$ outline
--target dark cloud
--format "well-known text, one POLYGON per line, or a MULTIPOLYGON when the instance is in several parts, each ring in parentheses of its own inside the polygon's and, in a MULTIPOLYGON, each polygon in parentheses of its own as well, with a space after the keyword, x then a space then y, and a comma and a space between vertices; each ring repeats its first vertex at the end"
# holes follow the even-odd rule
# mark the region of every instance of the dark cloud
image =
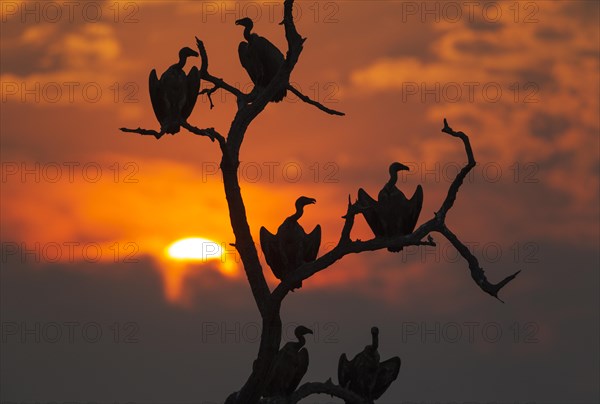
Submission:
POLYGON ((558 169, 566 171, 573 170, 576 163, 577 156, 576 151, 572 150, 570 151, 558 151, 550 156, 545 160, 540 162, 540 170, 549 170, 558 169))
POLYGON ((32 74, 41 74, 61 71, 65 66, 64 62, 56 55, 50 55, 44 54, 42 50, 38 48, 29 46, 20 46, 16 48, 4 50, 0 65, 0 69, 3 74, 10 74, 21 77, 28 76, 32 74))
POLYGON ((597 49, 588 49, 579 51, 578 54, 581 58, 589 58, 594 59, 597 63, 600 59, 600 48, 595 48, 597 49))
POLYGON ((548 42, 563 41, 571 39, 574 35, 572 33, 565 30, 559 30, 553 27, 545 26, 547 27, 541 27, 536 31, 535 36, 540 39, 548 42))
POLYGON ((4 341, 2 345, 2 401, 65 401, 77 398, 86 401, 184 402, 200 398, 217 400, 241 383, 250 365, 255 346, 247 341, 236 341, 234 336, 226 335, 232 345, 221 343, 222 320, 233 330, 236 325, 256 321, 256 312, 250 304, 232 306, 227 301, 227 293, 246 299, 252 299, 244 285, 225 281, 210 270, 198 275, 203 281, 191 279, 190 285, 204 284, 198 304, 187 310, 167 304, 163 297, 161 282, 151 261, 144 260, 138 264, 110 265, 94 264, 48 265, 38 270, 10 259, 2 265, 2 316, 4 341), (58 342, 52 342, 57 325, 64 332, 58 342), (75 322, 73 338, 69 340, 67 322, 75 322), (216 281, 229 292, 205 286, 216 281), (19 328, 16 336, 6 330, 14 324, 19 328), (19 333, 26 327, 34 333, 23 337, 19 333), (218 327, 218 333, 206 336, 213 326, 218 327), (96 338, 98 328, 102 335, 96 338))
POLYGON ((484 32, 496 32, 500 30, 504 27, 504 24, 497 22, 493 22, 487 21, 480 19, 467 19, 466 26, 470 29, 475 31, 484 32))
MULTIPOLYGON (((541 243, 534 262, 485 267, 491 280, 517 268, 524 272, 503 294, 505 306, 481 292, 473 283, 463 261, 422 265, 422 274, 403 289, 403 300, 392 304, 377 297, 381 282, 358 289, 312 289, 310 279, 302 290, 290 295, 283 306, 284 340, 289 340, 296 324, 305 324, 317 332, 307 343, 312 360, 306 380, 335 379, 337 359, 342 352, 353 356, 369 343, 369 328, 377 324, 381 330, 381 355, 385 358, 397 355, 403 359, 400 381, 392 386, 382 402, 398 402, 404 400, 444 401, 464 398, 464 384, 469 384, 469 394, 479 400, 592 401, 598 394, 591 380, 598 376, 598 308, 597 303, 598 257, 595 251, 541 243), (483 327, 501 329, 502 337, 493 343, 483 335, 483 327), (470 341, 465 323, 474 323, 474 341, 470 341), (570 372, 556 375, 558 363, 570 372), (457 340, 453 339, 457 328, 463 335, 457 340)), ((100 265, 92 264, 48 265, 38 269, 5 257, 1 275, 3 337, 1 401, 64 401, 76 398, 86 401, 185 402, 219 402, 245 380, 258 346, 257 334, 260 324, 248 287, 243 283, 231 282, 211 270, 198 270, 187 283, 188 292, 195 296, 187 309, 171 305, 162 298, 161 282, 152 262, 146 259, 135 265, 100 265), (65 322, 77 322, 72 343, 67 338, 65 322), (9 332, 14 324, 32 330, 23 336, 9 332), (57 343, 50 342, 57 325, 66 332, 57 343), (103 333, 95 343, 97 326, 103 333), (36 343, 36 326, 40 331, 40 341, 36 343)), ((398 254, 373 253, 374 278, 391 271, 407 271, 398 254)), ((327 271, 352 271, 347 261, 327 271)))
POLYGON ((549 140, 554 140, 571 127, 571 122, 567 117, 540 112, 534 113, 530 121, 530 129, 532 134, 537 137, 549 140))
POLYGON ((562 14, 566 16, 574 19, 586 25, 591 25, 597 28, 598 26, 598 20, 600 13, 600 3, 595 1, 579 0, 570 1, 561 3, 562 5, 562 14))
POLYGON ((500 46, 496 44, 483 40, 476 40, 472 41, 459 41, 455 43, 455 48, 461 52, 475 55, 490 56, 498 55, 502 54, 506 54, 507 50, 500 46))
MULTIPOLYGON (((537 92, 537 98, 541 97, 539 93, 543 91, 546 92, 558 90, 558 84, 552 75, 546 71, 541 69, 537 70, 533 68, 526 68, 515 71, 519 83, 523 86, 527 85, 529 83, 533 83, 535 86, 527 88, 523 87, 522 90, 524 91, 523 95, 531 94, 531 96, 534 96, 533 92, 537 92)), ((549 70, 547 66, 545 68, 549 70)))

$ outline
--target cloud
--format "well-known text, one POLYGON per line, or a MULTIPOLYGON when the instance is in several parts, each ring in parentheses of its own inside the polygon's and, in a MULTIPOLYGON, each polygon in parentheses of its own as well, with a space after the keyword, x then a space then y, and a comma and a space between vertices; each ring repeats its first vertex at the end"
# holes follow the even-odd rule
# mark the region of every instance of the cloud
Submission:
MULTIPOLYGON (((544 3, 536 15, 537 23, 527 24, 511 22, 508 13, 502 25, 490 30, 481 30, 470 21, 439 25, 440 36, 430 46, 437 58, 426 60, 416 57, 382 58, 352 72, 346 93, 351 97, 379 97, 383 94, 393 95, 406 106, 419 104, 425 109, 427 118, 435 122, 446 116, 454 127, 468 128, 476 148, 477 161, 496 161, 506 168, 517 162, 531 162, 545 168, 540 174, 543 185, 558 195, 564 192, 570 196, 568 206, 562 207, 573 214, 583 209, 592 216, 598 216, 593 201, 597 201, 598 178, 596 147, 580 148, 585 144, 598 146, 598 140, 590 135, 600 130, 597 111, 600 107, 597 95, 600 91, 597 72, 600 67, 597 51, 598 28, 587 24, 580 27, 576 18, 563 18, 565 11, 582 10, 570 4, 544 3), (557 155, 578 155, 569 166, 546 166, 545 161, 561 161, 557 155), (596 48, 596 55, 587 54, 596 48)), ((421 160, 443 161, 448 159, 450 149, 442 147, 438 138, 427 138, 416 144, 421 160)))
POLYGON ((55 24, 48 24, 36 26, 24 25, 15 45, 4 47, 8 62, 3 61, 2 85, 3 95, 2 102, 22 102, 34 101, 38 106, 53 107, 60 105, 73 105, 79 107, 92 107, 113 102, 117 93, 126 91, 114 86, 123 85, 122 77, 134 67, 134 63, 122 57, 122 49, 113 25, 99 22, 94 24, 74 25, 66 29, 55 24))
MULTIPOLYGON (((369 343, 369 328, 376 324, 380 329, 380 352, 383 358, 399 355, 402 360, 401 377, 383 397, 389 402, 463 400, 465 373, 468 377, 470 394, 480 400, 523 400, 592 401, 597 397, 598 355, 597 258, 596 250, 564 248, 561 244, 543 244, 537 264, 531 264, 505 292, 506 305, 482 293, 471 280, 464 263, 434 262, 426 267, 399 265, 400 255, 387 253, 373 255, 369 279, 353 289, 332 285, 328 288, 305 287, 287 297, 283 310, 283 341, 293 340, 293 327, 302 323, 316 332, 306 341, 311 363, 304 381, 335 379, 336 365, 341 352, 353 356, 369 343), (564 268, 571 268, 574 261, 589 262, 574 269, 577 276, 567 276, 564 268), (567 369, 558 382, 556 370, 556 362, 567 369)), ((150 258, 134 264, 52 264, 38 270, 13 258, 3 264, 1 273, 3 350, 1 389, 4 401, 64 401, 76 394, 92 401, 168 401, 221 400, 245 381, 257 352, 261 323, 245 280, 239 282, 199 268, 186 279, 187 306, 171 305, 163 297, 158 267, 150 258), (67 379, 73 382, 67 385, 59 381, 67 379)), ((355 266, 341 265, 330 269, 353 276, 355 266)), ((488 276, 497 279, 502 268, 486 268, 488 276)))

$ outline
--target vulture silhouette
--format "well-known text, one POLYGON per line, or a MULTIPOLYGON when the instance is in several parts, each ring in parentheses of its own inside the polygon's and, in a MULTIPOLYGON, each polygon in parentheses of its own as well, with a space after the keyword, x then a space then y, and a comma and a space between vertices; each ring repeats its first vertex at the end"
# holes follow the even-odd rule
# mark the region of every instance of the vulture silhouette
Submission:
POLYGON ((304 346, 306 342, 304 335, 309 334, 313 334, 313 331, 303 326, 298 326, 294 331, 297 341, 291 341, 285 344, 279 351, 276 356, 270 369, 269 374, 263 396, 268 397, 287 397, 293 393, 299 384, 308 369, 309 359, 308 351, 304 346))
MULTIPOLYGON (((390 178, 380 191, 378 195, 378 201, 371 197, 367 192, 360 188, 358 192, 358 204, 365 219, 376 237, 392 237, 402 235, 410 234, 414 229, 421 211, 423 200, 423 191, 421 185, 418 185, 412 197, 408 200, 403 192, 396 187, 396 183, 398 178, 398 171, 405 170, 409 170, 409 167, 397 162, 390 164, 389 170, 390 178)), ((389 248, 388 250, 394 252, 400 251, 402 249, 389 248)))
MULTIPOLYGON (((260 243, 267 263, 271 268, 275 276, 280 280, 284 280, 291 274, 301 265, 306 262, 311 262, 316 259, 321 241, 321 229, 320 224, 316 226, 311 233, 307 234, 297 220, 302 217, 304 210, 304 206, 316 203, 315 199, 302 196, 296 200, 295 205, 296 210, 294 214, 286 218, 279 227, 276 234, 270 233, 265 227, 261 227, 260 232, 260 243)), ((293 288, 301 288, 302 282, 294 284, 293 288)))
POLYGON ((378 352, 378 337, 379 331, 377 327, 372 327, 371 331, 372 337, 372 344, 365 347, 363 351, 358 354, 349 362, 345 354, 341 354, 338 365, 338 377, 340 386, 348 389, 368 400, 375 400, 381 397, 391 384, 398 377, 401 361, 399 357, 394 357, 383 362, 380 362, 380 356, 378 352))
MULTIPOLYGON (((244 26, 244 37, 246 41, 242 41, 238 47, 238 53, 241 64, 247 72, 255 86, 254 90, 266 88, 277 73, 279 69, 284 62, 284 56, 278 48, 265 38, 251 32, 254 24, 251 19, 246 17, 238 20, 234 24, 244 26)), ((287 93, 287 89, 285 88, 272 95, 271 101, 275 102, 279 102, 283 100, 287 93)))
POLYGON ((151 101, 155 115, 161 126, 161 133, 175 134, 179 132, 181 124, 187 120, 191 113, 194 107, 198 96, 200 85, 200 74, 196 66, 192 67, 189 73, 186 75, 183 69, 188 57, 196 57, 200 55, 189 47, 185 47, 180 50, 178 63, 171 65, 161 76, 159 81, 155 68, 152 70, 149 77, 149 88, 151 101))

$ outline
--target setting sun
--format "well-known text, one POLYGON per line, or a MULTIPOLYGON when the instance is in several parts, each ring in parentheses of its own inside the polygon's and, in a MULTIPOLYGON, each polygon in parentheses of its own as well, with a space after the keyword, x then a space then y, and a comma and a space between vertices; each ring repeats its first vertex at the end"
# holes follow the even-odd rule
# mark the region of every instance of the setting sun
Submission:
POLYGON ((175 303, 185 303, 185 295, 184 286, 186 277, 190 276, 200 268, 216 270, 229 277, 235 277, 237 273, 235 261, 235 256, 231 256, 229 251, 230 259, 226 259, 228 254, 226 246, 221 247, 218 243, 204 238, 196 237, 190 237, 177 240, 164 249, 164 255, 160 260, 160 266, 163 278, 165 295, 170 302, 175 303))
POLYGON ((173 259, 182 260, 201 260, 203 261, 211 259, 220 259, 222 254, 222 248, 215 242, 202 238, 187 238, 176 241, 167 248, 167 255, 173 259))

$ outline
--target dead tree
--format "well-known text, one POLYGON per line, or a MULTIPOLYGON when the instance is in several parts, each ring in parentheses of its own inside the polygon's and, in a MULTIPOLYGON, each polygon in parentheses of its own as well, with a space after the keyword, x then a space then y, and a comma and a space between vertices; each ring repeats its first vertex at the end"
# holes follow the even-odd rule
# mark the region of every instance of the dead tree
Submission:
MULTIPOLYGON (((252 97, 223 80, 209 73, 209 61, 203 41, 196 39, 201 61, 200 78, 213 84, 212 88, 201 91, 209 97, 220 88, 236 96, 238 110, 225 137, 213 128, 200 129, 183 120, 180 125, 195 135, 208 137, 212 141, 217 140, 222 156, 220 164, 231 224, 235 237, 234 245, 241 257, 245 273, 262 320, 261 340, 256 360, 248 378, 239 391, 229 397, 228 402, 249 404, 259 402, 272 363, 280 347, 282 332, 280 310, 283 300, 296 285, 330 266, 348 254, 387 249, 397 250, 409 246, 436 246, 430 233, 436 232, 446 237, 466 261, 472 278, 483 291, 499 299, 497 293, 521 271, 515 273, 496 284, 489 282, 477 259, 445 223, 446 216, 453 205, 460 187, 468 173, 476 164, 468 136, 463 132, 453 130, 444 119, 443 133, 461 140, 464 146, 468 161, 450 185, 445 199, 434 216, 409 234, 391 238, 376 237, 368 241, 352 240, 351 234, 356 214, 361 213, 360 207, 349 200, 339 241, 334 248, 314 261, 302 265, 289 277, 283 280, 271 291, 266 281, 249 225, 238 179, 239 155, 246 131, 251 123, 264 109, 275 94, 287 88, 304 101, 331 115, 345 115, 341 112, 330 109, 300 93, 289 84, 291 74, 302 52, 304 40, 297 31, 292 16, 293 0, 285 0, 283 22, 287 46, 284 62, 270 84, 252 97)), ((312 394, 328 394, 342 399, 349 403, 365 403, 369 401, 334 383, 330 380, 323 382, 310 382, 302 385, 289 397, 272 400, 268 402, 295 403, 312 394)), ((153 130, 120 128, 123 131, 159 137, 163 134, 153 130)))

